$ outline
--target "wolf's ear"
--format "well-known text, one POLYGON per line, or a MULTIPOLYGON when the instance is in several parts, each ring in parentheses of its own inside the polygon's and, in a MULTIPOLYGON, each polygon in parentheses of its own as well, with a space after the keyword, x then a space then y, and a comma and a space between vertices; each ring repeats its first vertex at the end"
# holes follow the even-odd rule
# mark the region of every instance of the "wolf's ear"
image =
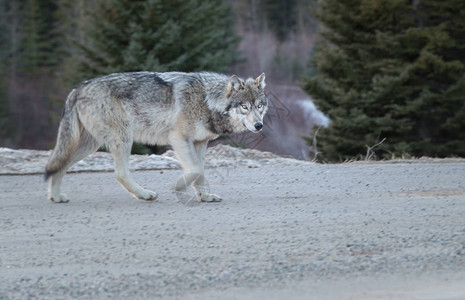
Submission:
POLYGON ((237 91, 243 88, 244 87, 244 83, 240 78, 235 75, 232 75, 229 80, 228 84, 227 85, 227 97, 229 97, 232 93, 233 91, 237 91))
POLYGON ((264 90, 265 86, 266 86, 265 79, 266 76, 264 72, 254 80, 256 84, 257 84, 260 89, 264 90))

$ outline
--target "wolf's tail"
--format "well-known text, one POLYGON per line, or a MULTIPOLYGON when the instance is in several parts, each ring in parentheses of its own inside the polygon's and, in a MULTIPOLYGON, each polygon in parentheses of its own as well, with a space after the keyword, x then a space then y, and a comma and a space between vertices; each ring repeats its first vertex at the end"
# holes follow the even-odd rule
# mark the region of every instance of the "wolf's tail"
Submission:
POLYGON ((59 127, 57 141, 54 149, 45 168, 45 180, 48 180, 50 176, 64 169, 67 165, 69 163, 70 157, 79 143, 80 135, 80 123, 75 106, 77 98, 77 91, 74 89, 68 96, 65 106, 62 119, 59 127))

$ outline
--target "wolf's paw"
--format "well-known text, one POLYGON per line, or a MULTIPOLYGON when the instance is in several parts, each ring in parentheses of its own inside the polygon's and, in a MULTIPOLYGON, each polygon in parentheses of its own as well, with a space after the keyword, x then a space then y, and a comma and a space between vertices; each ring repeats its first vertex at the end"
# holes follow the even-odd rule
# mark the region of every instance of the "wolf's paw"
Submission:
POLYGON ((152 201, 154 200, 158 197, 158 193, 156 193, 156 192, 144 189, 140 194, 136 196, 139 200, 140 199, 148 201, 152 201))
POLYGON ((200 199, 201 202, 221 202, 222 200, 223 199, 219 196, 214 194, 202 194, 201 198, 200 199))
POLYGON ((67 203, 69 202, 69 198, 64 194, 60 194, 59 196, 50 196, 49 198, 52 202, 57 203, 67 203))

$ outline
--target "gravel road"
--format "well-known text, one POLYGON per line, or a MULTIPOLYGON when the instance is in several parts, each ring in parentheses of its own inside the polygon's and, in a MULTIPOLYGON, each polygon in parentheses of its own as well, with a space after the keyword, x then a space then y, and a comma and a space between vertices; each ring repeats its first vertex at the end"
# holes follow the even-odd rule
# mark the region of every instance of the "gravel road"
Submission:
POLYGON ((66 299, 71 298, 94 299, 152 299, 158 297, 168 299, 465 299, 465 162, 440 162, 356 163, 334 165, 306 164, 292 166, 268 165, 256 168, 217 168, 206 171, 213 191, 226 199, 220 203, 197 203, 187 194, 175 195, 171 190, 181 170, 139 171, 134 175, 140 184, 159 193, 159 199, 151 203, 134 199, 119 186, 112 173, 70 173, 64 178, 63 190, 72 200, 67 204, 54 204, 46 199, 46 186, 41 175, 13 176, 0 176, 0 299, 66 299))

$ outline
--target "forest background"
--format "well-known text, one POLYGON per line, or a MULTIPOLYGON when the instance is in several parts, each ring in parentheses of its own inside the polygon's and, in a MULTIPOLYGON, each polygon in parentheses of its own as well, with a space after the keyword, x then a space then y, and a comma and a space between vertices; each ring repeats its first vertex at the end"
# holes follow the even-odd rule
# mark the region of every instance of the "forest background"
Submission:
POLYGON ((266 71, 269 92, 281 101, 274 115, 279 114, 273 125, 273 131, 265 131, 263 137, 240 137, 236 145, 254 147, 301 158, 308 158, 308 147, 301 136, 308 135, 311 124, 308 120, 313 108, 309 100, 306 114, 301 112, 302 107, 294 101, 308 98, 299 86, 310 56, 317 27, 310 10, 316 1, 271 1, 267 0, 215 1, 148 1, 48 0, 0 0, 0 146, 14 148, 49 149, 53 147, 64 101, 73 86, 83 80, 114 72, 145 70, 152 71, 196 71, 205 70, 223 72, 245 77, 256 76, 266 71), (159 57, 168 53, 172 57, 159 57), (202 61, 200 53, 205 54, 202 61), (290 137, 288 131, 294 132, 290 137))
MULTIPOLYGON (((53 147, 64 101, 68 92, 80 81, 109 73, 144 70, 149 71, 218 71, 246 77, 267 73, 267 92, 272 104, 263 132, 258 135, 247 134, 223 139, 226 143, 269 151, 302 159, 317 159, 321 161, 342 161, 355 158, 387 158, 395 156, 465 156, 465 67, 465 4, 458 0, 372 0, 214 0, 202 1, 158 0, 136 1, 112 0, 0 0, 0 146, 14 148, 49 149, 53 147)), ((143 148, 138 151, 153 151, 157 148, 143 148)))

